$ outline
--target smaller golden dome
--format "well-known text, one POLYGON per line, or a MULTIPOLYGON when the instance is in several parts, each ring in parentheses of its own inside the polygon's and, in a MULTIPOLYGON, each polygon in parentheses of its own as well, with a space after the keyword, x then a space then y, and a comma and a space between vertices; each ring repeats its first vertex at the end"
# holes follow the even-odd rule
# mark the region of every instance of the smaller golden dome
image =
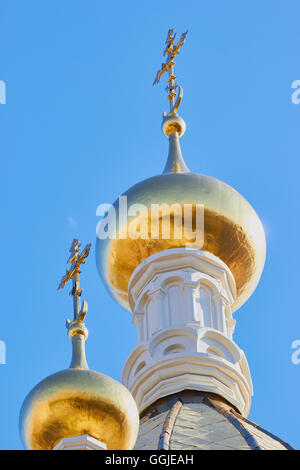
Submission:
POLYGON ((20 420, 20 431, 25 448, 33 450, 51 450, 63 438, 87 434, 106 444, 108 450, 115 450, 132 449, 135 443, 138 431, 139 419, 137 407, 133 398, 127 388, 115 380, 101 373, 86 369, 66 369, 49 376, 35 387, 26 398, 21 409, 20 420))
POLYGON ((95 371, 89 370, 85 354, 85 341, 89 333, 83 321, 88 309, 87 302, 83 301, 82 306, 80 300, 82 292, 79 283, 80 266, 85 263, 91 244, 87 245, 80 255, 80 247, 78 240, 74 239, 70 249, 71 255, 68 261, 71 265, 71 269, 67 270, 58 288, 63 288, 69 280, 73 280, 73 287, 71 293, 74 299, 74 320, 66 323, 69 337, 72 342, 72 357, 70 368, 51 375, 35 386, 25 399, 20 412, 20 432, 25 448, 32 450, 51 450, 63 439, 87 434, 105 444, 108 450, 132 450, 136 440, 139 426, 139 414, 135 401, 127 388, 110 377, 95 371))

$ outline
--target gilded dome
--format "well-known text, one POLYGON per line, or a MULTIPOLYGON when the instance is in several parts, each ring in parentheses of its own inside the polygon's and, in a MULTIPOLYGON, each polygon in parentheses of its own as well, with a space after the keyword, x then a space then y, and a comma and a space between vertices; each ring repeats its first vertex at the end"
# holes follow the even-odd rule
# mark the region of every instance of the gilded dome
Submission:
MULTIPOLYGON (((130 224, 135 223, 134 216, 128 216, 126 224, 119 225, 119 198, 113 205, 116 211, 116 237, 103 239, 97 237, 96 248, 96 263, 101 276, 112 295, 124 308, 130 311, 128 300, 128 285, 131 275, 136 267, 146 258, 160 251, 171 248, 186 247, 198 248, 219 257, 231 270, 235 278, 237 290, 237 296, 234 306, 234 311, 238 308, 250 297, 257 285, 263 269, 266 253, 266 244, 263 226, 257 214, 247 200, 238 192, 227 184, 213 177, 189 172, 182 158, 179 143, 178 133, 169 135, 170 148, 168 160, 163 174, 149 178, 136 184, 123 194, 127 199, 128 208, 136 204, 143 204, 147 209, 144 217, 148 219, 149 234, 147 238, 122 238, 125 230, 129 230, 130 224), (159 238, 153 238, 150 230, 151 224, 151 204, 179 204, 182 208, 186 204, 192 205, 195 212, 195 204, 202 204, 204 208, 204 242, 190 241, 186 237, 174 238, 175 228, 175 217, 171 215, 171 230, 169 239, 159 238)), ((183 227, 185 223, 183 217, 181 222, 183 227)))
POLYGON ((90 250, 91 244, 86 245, 85 249, 80 253, 80 245, 78 240, 74 238, 70 250, 71 255, 68 261, 71 266, 63 277, 59 286, 61 290, 71 279, 74 284, 70 293, 73 297, 74 321, 67 320, 66 325, 69 337, 72 342, 72 359, 69 369, 60 371, 49 376, 35 386, 25 399, 21 408, 19 424, 21 437, 25 448, 32 450, 52 450, 62 439, 86 435, 99 441, 109 450, 129 450, 133 448, 137 436, 139 425, 139 415, 135 401, 127 388, 112 378, 96 371, 89 370, 85 353, 85 342, 89 334, 84 322, 88 307, 86 300, 81 304, 82 289, 79 282, 80 266, 84 264, 90 250))
POLYGON ((51 375, 34 387, 25 400, 22 407, 20 417, 20 431, 25 448, 33 450, 50 450, 63 438, 87 434, 106 444, 108 449, 113 450, 131 449, 134 445, 138 430, 138 412, 135 402, 128 389, 115 380, 103 374, 91 370, 70 368, 51 375))

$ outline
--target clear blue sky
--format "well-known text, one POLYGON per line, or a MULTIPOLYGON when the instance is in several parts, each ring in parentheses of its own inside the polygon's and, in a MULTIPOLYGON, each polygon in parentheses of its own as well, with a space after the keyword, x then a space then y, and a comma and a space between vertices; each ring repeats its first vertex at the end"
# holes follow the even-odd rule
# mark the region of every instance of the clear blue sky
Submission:
MULTIPOLYGON (((167 141, 160 131, 161 113, 167 106, 162 85, 152 89, 152 81, 162 61, 161 53, 168 28, 174 26, 178 32, 190 29, 184 49, 177 61, 177 77, 185 88, 181 112, 188 126, 181 144, 186 163, 193 171, 214 176, 232 185, 250 201, 263 221, 266 230, 268 251, 265 269, 259 286, 252 297, 235 315, 237 322, 235 340, 245 350, 250 366, 255 390, 250 418, 300 449, 298 406, 300 367, 291 363, 291 342, 300 338, 299 302, 299 208, 300 190, 299 139, 300 107, 291 103, 291 82, 300 78, 299 39, 300 2, 272 0, 156 1, 84 1, 69 0, 33 1, 9 0, 0 3, 0 77, 7 85, 7 105, 0 105, 1 147, 1 281, 2 307, 0 337, 7 344, 7 365, 0 365, 0 449, 22 448, 18 428, 19 409, 25 396, 36 383, 48 375, 70 365, 70 346, 64 323, 72 314, 72 303, 66 291, 57 292, 56 288, 64 271, 70 243, 75 236, 85 243, 95 240, 96 208, 99 203, 108 203, 136 182, 161 172, 167 155, 167 141)), ((89 366, 119 379, 124 361, 137 342, 129 314, 114 302, 100 282, 92 253, 84 269, 82 285, 89 307, 87 325, 90 331, 87 348, 89 366)))

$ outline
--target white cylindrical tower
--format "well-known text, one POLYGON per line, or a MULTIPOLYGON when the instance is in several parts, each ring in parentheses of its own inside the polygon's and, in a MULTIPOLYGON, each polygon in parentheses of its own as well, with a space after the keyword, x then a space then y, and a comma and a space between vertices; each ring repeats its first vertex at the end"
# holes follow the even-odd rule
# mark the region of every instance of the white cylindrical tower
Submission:
POLYGON ((133 313, 133 322, 137 329, 138 344, 127 360, 122 373, 122 381, 130 390, 137 402, 140 412, 143 411, 158 399, 185 390, 197 390, 215 393, 223 397, 244 415, 248 414, 250 408, 252 392, 252 383, 247 361, 243 352, 232 339, 235 323, 232 317, 232 307, 236 294, 234 277, 228 268, 220 259, 209 253, 192 248, 177 248, 160 252, 144 260, 133 273, 129 285, 129 300, 133 313))

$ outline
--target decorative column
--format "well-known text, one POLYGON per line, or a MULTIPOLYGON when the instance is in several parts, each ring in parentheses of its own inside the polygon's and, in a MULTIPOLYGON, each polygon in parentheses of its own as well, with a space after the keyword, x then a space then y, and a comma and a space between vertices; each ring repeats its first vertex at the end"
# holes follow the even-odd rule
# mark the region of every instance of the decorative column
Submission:
POLYGON ((217 257, 207 252, 189 248, 176 248, 159 252, 143 261, 134 271, 129 282, 129 300, 133 315, 133 322, 137 327, 138 345, 131 353, 123 368, 122 377, 123 384, 128 387, 136 401, 140 412, 160 398, 184 390, 194 390, 212 392, 225 398, 245 416, 249 414, 252 392, 252 383, 247 361, 243 351, 232 340, 235 324, 232 315, 231 307, 235 299, 236 293, 235 281, 229 268, 217 257))

